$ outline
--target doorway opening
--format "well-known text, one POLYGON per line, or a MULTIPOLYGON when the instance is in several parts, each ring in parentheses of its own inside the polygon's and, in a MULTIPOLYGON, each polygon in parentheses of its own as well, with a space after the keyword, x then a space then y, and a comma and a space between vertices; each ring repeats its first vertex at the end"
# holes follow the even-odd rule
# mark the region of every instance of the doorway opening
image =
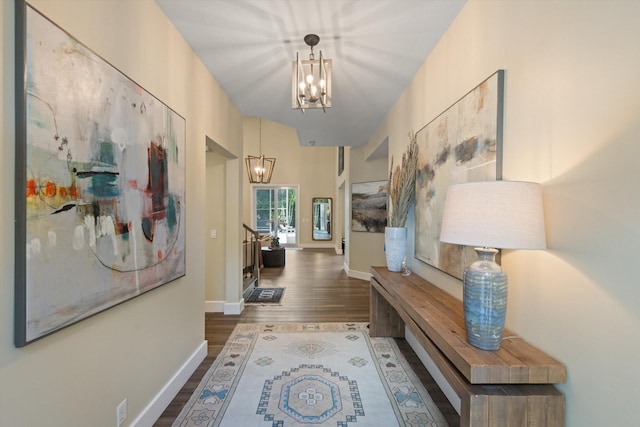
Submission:
POLYGON ((254 229, 258 231, 262 236, 268 234, 279 238, 280 245, 287 246, 297 246, 299 241, 298 238, 298 226, 299 186, 295 185, 284 186, 256 185, 252 185, 253 221, 254 229))

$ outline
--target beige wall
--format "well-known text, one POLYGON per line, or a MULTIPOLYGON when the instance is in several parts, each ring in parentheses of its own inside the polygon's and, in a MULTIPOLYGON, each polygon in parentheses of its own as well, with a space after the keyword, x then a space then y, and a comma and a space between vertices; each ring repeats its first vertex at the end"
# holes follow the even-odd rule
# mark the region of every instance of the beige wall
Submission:
POLYGON ((386 157, 370 159, 366 156, 366 146, 350 148, 348 157, 349 165, 349 182, 346 189, 348 202, 345 228, 348 235, 348 272, 350 276, 367 279, 372 266, 386 265, 384 250, 384 233, 364 232, 355 232, 351 230, 351 205, 350 201, 351 187, 354 183, 360 183, 374 181, 384 181, 388 180, 386 157))
POLYGON ((206 240, 206 272, 205 301, 226 301, 224 282, 225 284, 225 270, 218 261, 226 259, 226 212, 225 208, 226 186, 225 172, 227 159, 221 154, 215 151, 208 151, 206 155, 206 202, 207 206, 206 213, 206 240), (215 229, 216 237, 212 238, 210 232, 215 229))
MULTIPOLYGON (((300 202, 299 211, 299 244, 303 247, 334 247, 336 239, 327 242, 313 241, 312 236, 312 197, 332 197, 335 201, 337 166, 336 147, 300 147, 295 129, 266 119, 262 119, 262 153, 267 157, 276 157, 276 162, 270 185, 299 185, 300 191, 299 198, 300 202)), ((260 155, 260 118, 251 117, 244 120, 244 155, 260 155)), ((252 226, 251 203, 251 188, 245 171, 244 178, 244 208, 243 221, 248 225, 252 226)))
MULTIPOLYGON (((498 68, 506 70, 504 178, 540 181, 544 186, 549 250, 506 252, 502 262, 510 277, 509 327, 568 365, 569 380, 559 388, 567 395, 567 426, 633 426, 638 422, 635 412, 640 376, 636 360, 640 350, 640 289, 633 273, 634 259, 640 245, 640 199, 636 196, 640 173, 635 161, 640 155, 640 57, 636 54, 640 1, 508 1, 470 0, 365 148, 346 151, 348 169, 363 158, 388 136, 390 156, 399 157, 405 148, 407 131, 419 129, 498 68)), ((186 358, 202 343, 208 225, 202 213, 207 211, 207 170, 204 142, 206 134, 236 157, 225 165, 228 185, 240 185, 244 166, 241 158, 258 147, 242 148, 243 119, 152 1, 96 0, 36 0, 35 6, 187 119, 187 275, 180 280, 107 311, 21 349, 13 348, 13 188, 14 184, 13 29, 13 1, 2 1, 0 8, 2 47, 0 126, 2 137, 0 156, 5 201, 0 208, 2 247, 0 262, 0 425, 114 425, 116 405, 125 397, 129 401, 129 422, 139 414, 186 358)), ((301 183, 301 218, 310 218, 311 204, 312 190, 335 192, 335 155, 328 148, 300 148, 294 131, 275 124, 269 154, 278 158, 273 182, 292 185, 303 168, 307 176, 301 183), (308 152, 314 160, 326 155, 329 161, 301 161, 308 152), (329 189, 313 187, 313 183, 329 181, 329 189)), ((382 240, 361 242, 347 231, 354 270, 368 272, 368 265, 383 263, 382 240), (363 261, 356 256, 371 247, 379 247, 363 261)), ((226 232, 240 243, 240 229, 235 217, 251 222, 242 200, 243 186, 227 191, 226 232)), ((461 283, 411 258, 412 269, 459 297, 461 283)), ((224 284, 226 301, 237 301, 239 289, 235 279, 224 284)), ((347 202, 350 183, 370 179, 351 169, 345 184, 347 202)), ((230 262, 239 260, 240 246, 231 248, 230 262)), ((311 227, 300 232, 311 242, 311 227)), ((247 136, 245 144, 258 139, 247 136)), ((371 179, 386 179, 386 173, 371 179)))
MULTIPOLYGON (((14 1, 0 2, 0 30, 2 45, 0 127, 3 142, 0 147, 2 181, 5 197, 0 210, 1 255, 0 264, 0 426, 115 426, 116 407, 124 398, 128 398, 127 426, 137 417, 193 353, 203 344, 204 329, 203 314, 206 234, 206 187, 205 136, 209 136, 238 158, 242 157, 242 117, 152 0, 94 0, 90 1, 60 0, 33 0, 33 4, 47 16, 184 117, 187 125, 186 181, 187 267, 186 276, 160 288, 67 328, 21 349, 13 347, 13 289, 14 141, 14 1)), ((230 253, 240 253, 240 226, 227 226, 226 232, 238 235, 236 248, 230 248, 230 253)), ((240 191, 236 190, 231 200, 237 219, 242 210, 240 191)), ((232 175, 240 182, 240 162, 236 162, 232 175)))
MULTIPOLYGON (((636 407, 639 397, 640 371, 637 365, 640 352, 640 291, 634 261, 640 249, 640 200, 638 196, 640 145, 640 57, 637 53, 640 22, 640 1, 506 1, 470 0, 409 85, 367 146, 369 152, 388 135, 391 155, 399 156, 406 146, 406 132, 421 128, 476 85, 498 69, 506 69, 503 178, 535 181, 543 183, 548 244, 547 251, 505 251, 502 263, 511 280, 507 326, 568 365, 568 382, 559 387, 567 396, 567 425, 571 427, 596 426, 635 426, 639 422, 636 407)), ((460 283, 412 258, 412 269, 455 295, 461 296, 460 283)))

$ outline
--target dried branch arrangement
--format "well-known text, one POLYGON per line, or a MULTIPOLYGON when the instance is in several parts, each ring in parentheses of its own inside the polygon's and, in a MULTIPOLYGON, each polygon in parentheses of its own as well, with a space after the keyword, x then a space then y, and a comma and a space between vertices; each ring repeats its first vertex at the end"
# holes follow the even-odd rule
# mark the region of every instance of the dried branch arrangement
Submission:
POLYGON ((411 200, 414 198, 415 190, 415 182, 417 171, 418 150, 417 141, 415 133, 411 132, 409 135, 410 141, 408 148, 402 156, 402 160, 401 165, 396 165, 395 171, 393 167, 393 157, 391 164, 391 170, 389 178, 389 194, 391 202, 389 212, 389 226, 394 227, 404 227, 411 200))

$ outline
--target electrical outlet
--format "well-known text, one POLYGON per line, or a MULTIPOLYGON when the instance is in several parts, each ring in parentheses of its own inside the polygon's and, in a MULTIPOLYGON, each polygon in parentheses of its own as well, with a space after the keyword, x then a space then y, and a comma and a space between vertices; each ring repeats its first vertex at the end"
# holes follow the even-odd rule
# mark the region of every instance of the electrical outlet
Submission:
POLYGON ((125 398, 117 407, 117 427, 120 427, 124 422, 127 417, 127 399, 125 398))
POLYGON ((210 238, 212 239, 216 239, 217 237, 217 230, 213 229, 211 229, 210 232, 210 238))

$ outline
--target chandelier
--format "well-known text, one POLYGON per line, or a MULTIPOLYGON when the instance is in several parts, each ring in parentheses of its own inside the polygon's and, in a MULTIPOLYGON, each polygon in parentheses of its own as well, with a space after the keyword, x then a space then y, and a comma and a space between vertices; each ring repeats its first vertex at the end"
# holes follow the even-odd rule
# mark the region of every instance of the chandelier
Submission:
POLYGON ((262 154, 261 147, 261 120, 260 118, 259 145, 259 156, 248 155, 245 160, 246 167, 250 183, 268 183, 270 182, 273 170, 276 160, 275 158, 267 158, 262 154))
POLYGON ((331 107, 331 60, 323 58, 322 51, 319 51, 319 59, 316 60, 313 49, 319 43, 320 37, 314 34, 309 34, 304 37, 305 43, 310 47, 311 51, 308 60, 300 60, 298 53, 296 53, 296 60, 292 62, 292 109, 299 109, 304 113, 304 109, 317 108, 321 108, 326 114, 326 108, 331 107))

